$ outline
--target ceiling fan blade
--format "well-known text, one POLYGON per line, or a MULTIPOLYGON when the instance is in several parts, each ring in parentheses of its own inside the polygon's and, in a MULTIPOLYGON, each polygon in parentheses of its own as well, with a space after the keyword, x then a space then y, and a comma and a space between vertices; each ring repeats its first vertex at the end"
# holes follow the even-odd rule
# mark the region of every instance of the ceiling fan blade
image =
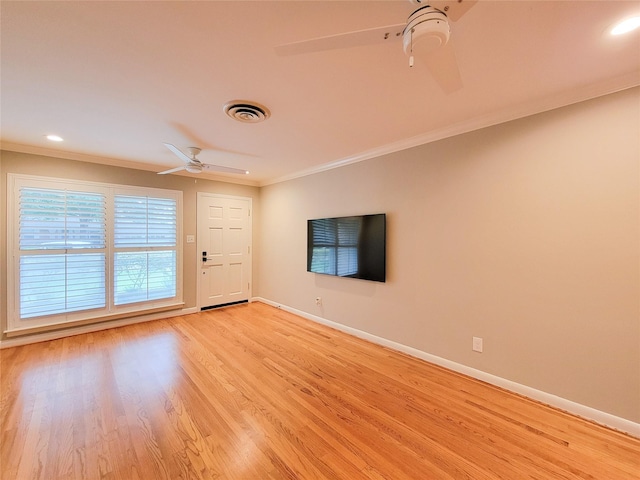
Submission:
POLYGON ((160 174, 160 175, 173 173, 178 171, 185 170, 186 168, 186 166, 181 166, 172 169, 160 172, 157 173, 160 174))
POLYGON ((215 165, 207 164, 202 164, 203 169, 211 171, 214 171, 226 173, 231 173, 244 175, 249 173, 248 170, 229 167, 215 165))
POLYGON ((281 56, 294 55, 336 49, 395 41, 402 39, 402 32, 406 23, 393 25, 385 26, 316 38, 308 40, 286 44, 275 47, 276 53, 281 56))
POLYGON ((190 164, 193 160, 188 156, 176 147, 173 145, 168 143, 164 143, 165 146, 170 150, 177 156, 187 164, 190 164))
POLYGON ((454 50, 451 39, 445 45, 429 52, 425 55, 421 56, 420 58, 436 81, 445 93, 449 94, 461 89, 463 85, 454 50))
POLYGON ((470 10, 479 0, 430 0, 427 4, 443 12, 447 15, 447 18, 454 22, 458 20, 470 10))

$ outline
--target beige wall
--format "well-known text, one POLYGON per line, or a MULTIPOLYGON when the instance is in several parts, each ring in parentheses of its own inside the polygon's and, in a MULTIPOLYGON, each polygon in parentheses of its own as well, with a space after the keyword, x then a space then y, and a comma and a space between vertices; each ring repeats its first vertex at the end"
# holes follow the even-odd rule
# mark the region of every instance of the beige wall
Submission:
MULTIPOLYGON (((260 248, 258 240, 259 229, 259 188, 227 183, 174 175, 159 176, 152 172, 114 167, 91 163, 80 162, 49 157, 2 151, 0 158, 0 197, 1 201, 0 216, 0 258, 6 259, 6 197, 7 173, 14 173, 83 180, 97 182, 171 189, 183 191, 184 216, 183 221, 183 235, 196 234, 196 200, 197 192, 202 192, 249 197, 253 198, 253 291, 257 289, 257 270, 260 248)), ((183 255, 184 294, 185 308, 196 306, 196 273, 198 257, 195 243, 187 244, 183 237, 184 251, 183 255)), ((6 262, 1 260, 0 275, 2 281, 0 292, 0 327, 4 333, 6 326, 6 262)))
POLYGON ((640 239, 639 232, 640 90, 634 89, 326 172, 261 188, 261 216, 259 296, 274 301, 629 420, 640 422, 640 239), (386 212, 388 217, 388 281, 384 284, 306 273, 306 222, 308 218, 386 212), (472 336, 484 337, 484 354, 472 353, 472 336), (322 307, 315 306, 314 297, 322 296, 322 307))

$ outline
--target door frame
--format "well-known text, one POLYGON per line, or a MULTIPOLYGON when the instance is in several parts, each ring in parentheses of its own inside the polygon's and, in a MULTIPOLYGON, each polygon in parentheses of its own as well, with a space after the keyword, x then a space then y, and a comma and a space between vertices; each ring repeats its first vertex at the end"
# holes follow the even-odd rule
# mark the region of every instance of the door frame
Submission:
POLYGON ((203 204, 203 198, 222 198, 238 200, 244 200, 248 201, 249 208, 248 237, 248 245, 249 249, 248 258, 248 280, 249 284, 248 293, 248 301, 250 302, 252 298, 253 284, 252 278, 253 256, 252 234, 253 226, 252 197, 237 196, 224 194, 220 194, 205 192, 197 192, 196 205, 196 260, 197 264, 196 301, 196 307, 199 312, 202 308, 201 297, 201 263, 202 261, 200 253, 202 250, 199 220, 200 216, 199 211, 203 204))

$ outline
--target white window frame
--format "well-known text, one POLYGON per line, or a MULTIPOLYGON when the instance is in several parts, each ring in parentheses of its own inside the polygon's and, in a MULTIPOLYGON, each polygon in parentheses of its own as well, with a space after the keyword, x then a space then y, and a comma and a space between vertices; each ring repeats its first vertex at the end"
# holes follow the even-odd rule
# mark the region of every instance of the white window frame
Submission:
POLYGON ((159 311, 179 308, 183 306, 183 259, 182 251, 183 191, 132 186, 8 173, 7 180, 7 327, 5 333, 10 336, 68 327, 70 326, 98 322, 159 311), (106 305, 105 309, 97 309, 20 319, 19 288, 20 259, 19 232, 20 213, 19 208, 19 194, 21 188, 36 188, 101 193, 106 196, 106 263, 105 267, 106 305), (113 300, 114 283, 113 272, 115 250, 114 245, 114 195, 126 195, 173 199, 176 203, 176 295, 173 297, 116 306, 113 300))

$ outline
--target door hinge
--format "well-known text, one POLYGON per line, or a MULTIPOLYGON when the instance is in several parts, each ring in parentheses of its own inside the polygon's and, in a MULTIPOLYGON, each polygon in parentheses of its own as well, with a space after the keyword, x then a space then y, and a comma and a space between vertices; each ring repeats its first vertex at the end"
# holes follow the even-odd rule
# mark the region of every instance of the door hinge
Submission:
POLYGON ((248 254, 252 253, 250 251, 251 246, 250 248, 250 246, 246 247, 248 248, 248 254))

